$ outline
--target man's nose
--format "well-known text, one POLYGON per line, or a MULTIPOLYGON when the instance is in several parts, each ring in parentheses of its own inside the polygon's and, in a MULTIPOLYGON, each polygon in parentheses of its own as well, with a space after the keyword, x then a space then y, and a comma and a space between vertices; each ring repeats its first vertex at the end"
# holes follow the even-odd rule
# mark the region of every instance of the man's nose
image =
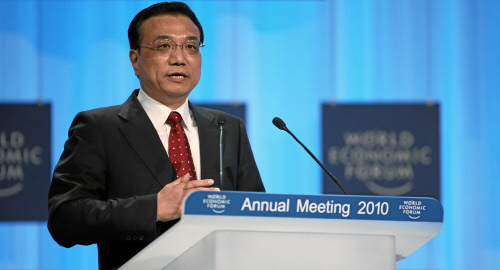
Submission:
POLYGON ((174 65, 184 64, 186 63, 186 59, 184 51, 182 47, 182 45, 177 45, 174 49, 169 58, 169 64, 174 65))

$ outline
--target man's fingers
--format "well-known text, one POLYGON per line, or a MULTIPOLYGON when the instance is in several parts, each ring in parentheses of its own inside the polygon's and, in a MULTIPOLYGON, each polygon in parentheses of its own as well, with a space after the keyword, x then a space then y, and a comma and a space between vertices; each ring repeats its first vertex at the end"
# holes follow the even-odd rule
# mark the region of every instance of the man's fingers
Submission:
POLYGON ((201 191, 199 190, 204 191, 220 191, 220 189, 216 187, 196 187, 198 188, 194 188, 194 189, 190 191, 201 191))
POLYGON ((189 182, 190 175, 189 174, 189 173, 185 175, 178 178, 171 183, 172 184, 177 185, 177 184, 189 182))
POLYGON ((210 179, 205 179, 207 180, 196 180, 190 181, 186 183, 185 184, 184 189, 191 189, 199 187, 208 187, 214 184, 214 180, 210 179))
POLYGON ((186 189, 184 190, 184 194, 182 200, 183 201, 187 195, 188 196, 191 192, 198 191, 220 191, 220 189, 216 187, 194 187, 196 188, 186 189))
POLYGON ((188 173, 184 175, 185 176, 180 177, 181 181, 181 183, 184 183, 189 182, 190 176, 190 174, 188 173))
POLYGON ((172 181, 172 183, 170 183, 175 185, 183 182, 187 182, 186 179, 189 180, 189 174, 187 174, 183 176, 176 179, 177 180, 172 181))

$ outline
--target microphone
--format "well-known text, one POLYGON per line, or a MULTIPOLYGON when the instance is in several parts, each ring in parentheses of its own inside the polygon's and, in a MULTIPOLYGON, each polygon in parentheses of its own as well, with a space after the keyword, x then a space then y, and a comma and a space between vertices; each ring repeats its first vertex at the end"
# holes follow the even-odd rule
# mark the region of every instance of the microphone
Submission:
POLYGON ((219 146, 220 152, 220 185, 221 191, 223 188, 223 129, 226 119, 227 118, 223 115, 219 115, 217 119, 217 121, 220 131, 220 148, 219 146))
POLYGON ((306 150, 311 156, 321 167, 333 180, 341 189, 344 193, 345 195, 349 195, 345 188, 340 184, 340 183, 326 168, 310 151, 302 142, 298 140, 295 136, 286 126, 286 125, 283 120, 278 117, 275 117, 272 121, 275 126, 281 130, 285 130, 288 133, 306 150))

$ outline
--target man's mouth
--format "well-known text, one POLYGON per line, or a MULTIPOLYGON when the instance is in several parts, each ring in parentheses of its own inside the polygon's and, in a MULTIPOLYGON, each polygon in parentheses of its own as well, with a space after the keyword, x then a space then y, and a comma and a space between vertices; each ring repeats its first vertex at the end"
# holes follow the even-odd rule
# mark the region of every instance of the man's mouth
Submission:
POLYGON ((184 75, 186 74, 178 73, 173 73, 167 76, 170 77, 174 79, 182 79, 188 76, 184 75))

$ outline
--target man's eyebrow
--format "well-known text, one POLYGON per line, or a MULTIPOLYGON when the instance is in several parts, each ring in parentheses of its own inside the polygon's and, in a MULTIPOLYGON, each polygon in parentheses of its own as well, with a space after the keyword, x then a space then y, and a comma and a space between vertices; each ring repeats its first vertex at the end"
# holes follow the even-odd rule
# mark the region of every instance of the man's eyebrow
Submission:
POLYGON ((186 39, 189 40, 195 40, 199 41, 199 38, 195 36, 187 36, 186 39))
MULTIPOLYGON (((173 40, 174 36, 166 35, 160 35, 156 37, 156 40, 167 39, 173 40)), ((185 39, 188 40, 194 40, 199 41, 199 38, 195 36, 186 36, 185 39)))

